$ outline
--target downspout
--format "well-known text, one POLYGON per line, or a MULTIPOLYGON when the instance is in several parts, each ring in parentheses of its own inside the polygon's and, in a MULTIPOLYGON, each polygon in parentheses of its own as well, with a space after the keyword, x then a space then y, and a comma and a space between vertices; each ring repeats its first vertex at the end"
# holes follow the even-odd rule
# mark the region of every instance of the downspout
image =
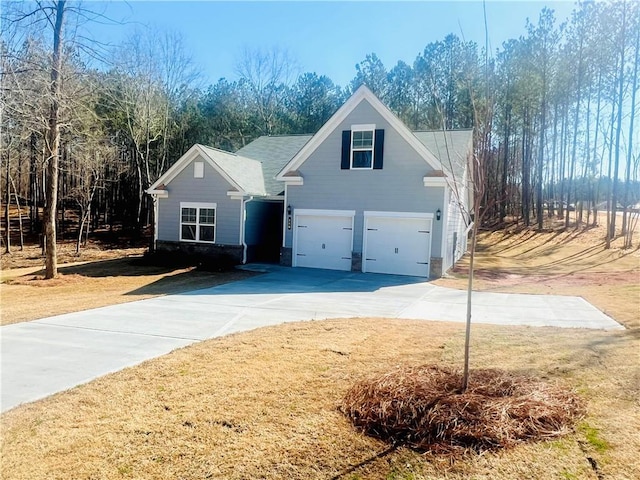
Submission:
POLYGON ((157 248, 158 232, 159 205, 158 198, 158 196, 154 194, 155 195, 151 195, 154 207, 154 232, 153 242, 154 252, 157 248))
POLYGON ((254 196, 249 196, 248 200, 243 198, 242 202, 241 213, 241 243, 243 247, 243 256, 242 263, 243 265, 247 263, 247 247, 245 235, 246 217, 247 217, 246 212, 246 205, 250 202, 254 200, 254 196))

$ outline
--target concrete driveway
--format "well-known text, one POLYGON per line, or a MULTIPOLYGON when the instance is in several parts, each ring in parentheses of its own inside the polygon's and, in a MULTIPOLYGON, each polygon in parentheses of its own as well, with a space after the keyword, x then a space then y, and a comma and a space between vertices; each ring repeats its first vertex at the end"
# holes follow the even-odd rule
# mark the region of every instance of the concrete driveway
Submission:
MULTIPOLYGON (((0 327, 1 385, 0 407, 3 412, 24 402, 34 401, 184 346, 206 339, 284 322, 343 317, 383 317, 464 322, 466 310, 466 292, 435 286, 420 279, 398 276, 277 267, 270 266, 267 274, 241 281, 211 288, 68 314, 0 327)), ((508 294, 476 292, 473 297, 473 323, 603 329, 624 329, 619 324, 579 297, 508 294)))

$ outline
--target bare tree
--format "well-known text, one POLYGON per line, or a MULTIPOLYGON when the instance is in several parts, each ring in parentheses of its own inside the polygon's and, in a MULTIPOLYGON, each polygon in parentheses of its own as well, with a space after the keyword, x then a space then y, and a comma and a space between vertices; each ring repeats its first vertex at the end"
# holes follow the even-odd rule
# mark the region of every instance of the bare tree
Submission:
POLYGON ((297 76, 298 67, 296 62, 288 51, 276 47, 266 50, 245 48, 236 64, 236 73, 248 88, 251 94, 252 101, 259 120, 258 130, 264 135, 269 135, 275 132, 277 121, 276 117, 277 113, 286 93, 286 87, 290 86, 297 76))

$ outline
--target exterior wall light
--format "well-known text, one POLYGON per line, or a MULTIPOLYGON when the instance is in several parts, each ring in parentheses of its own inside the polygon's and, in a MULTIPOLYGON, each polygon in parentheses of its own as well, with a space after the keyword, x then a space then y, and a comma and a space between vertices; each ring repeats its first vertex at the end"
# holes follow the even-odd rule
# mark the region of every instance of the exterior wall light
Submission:
POLYGON ((438 222, 441 218, 441 213, 442 213, 440 209, 439 208, 436 212, 436 220, 438 220, 438 222))
POLYGON ((291 215, 292 210, 290 205, 288 206, 287 207, 287 215, 291 215))

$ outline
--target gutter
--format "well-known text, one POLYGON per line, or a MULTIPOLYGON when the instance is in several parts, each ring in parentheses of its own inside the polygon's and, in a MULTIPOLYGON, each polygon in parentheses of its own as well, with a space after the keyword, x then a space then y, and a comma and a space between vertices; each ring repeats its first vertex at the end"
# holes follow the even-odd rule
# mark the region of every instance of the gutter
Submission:
POLYGON ((254 200, 254 196, 250 196, 246 199, 243 198, 242 202, 241 211, 241 235, 240 242, 243 248, 243 256, 242 263, 243 265, 247 263, 247 247, 245 235, 246 215, 246 205, 250 202, 254 200))

